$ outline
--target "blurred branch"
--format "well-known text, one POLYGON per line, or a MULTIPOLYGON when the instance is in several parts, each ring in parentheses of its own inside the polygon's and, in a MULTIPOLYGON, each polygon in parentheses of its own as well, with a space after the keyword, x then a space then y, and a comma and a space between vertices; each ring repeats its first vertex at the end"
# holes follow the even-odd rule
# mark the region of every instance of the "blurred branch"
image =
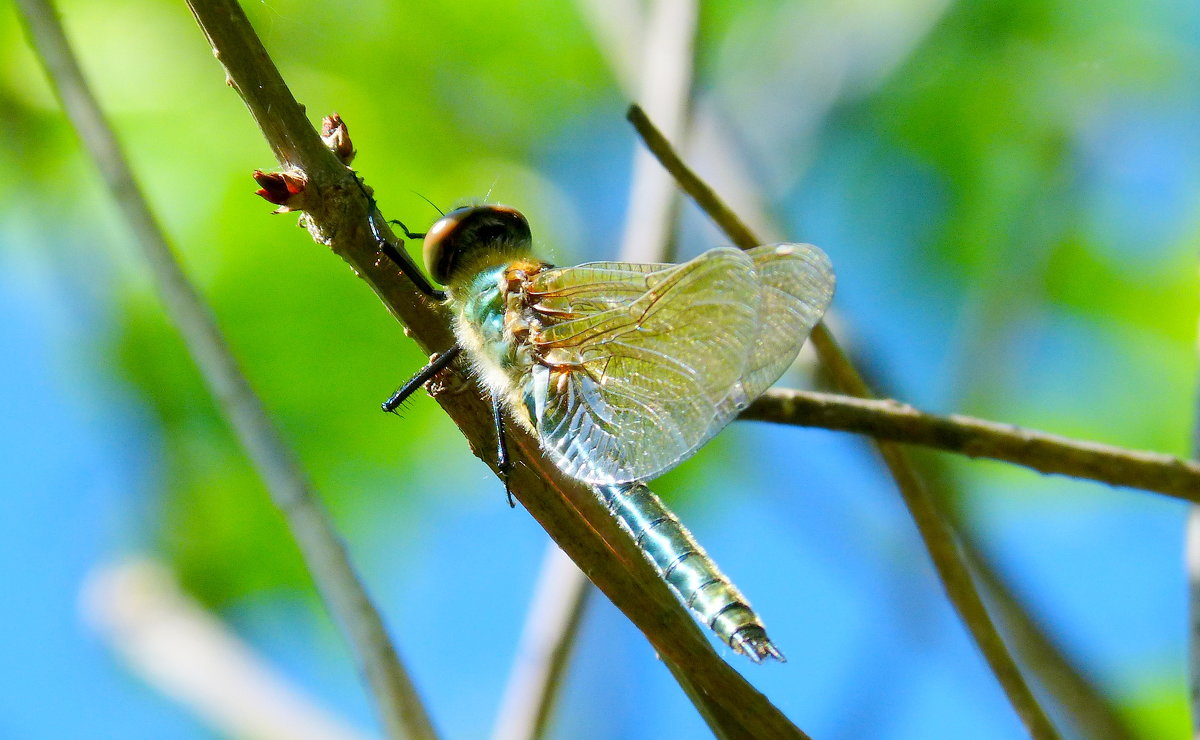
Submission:
POLYGON ((211 393, 216 398, 267 487, 276 506, 282 511, 326 604, 348 634, 359 663, 373 691, 386 727, 396 736, 406 732, 414 737, 431 737, 435 734, 413 685, 399 661, 380 618, 353 571, 344 548, 303 472, 268 417, 225 343, 206 305, 183 273, 159 224, 154 218, 113 133, 85 81, 55 12, 46 0, 18 0, 30 35, 70 118, 112 192, 141 249, 169 316, 178 328, 211 393))
POLYGON ((642 61, 645 51, 645 0, 576 0, 576 5, 591 32, 596 45, 602 53, 620 88, 628 98, 635 98, 642 78, 642 61))
MULTIPOLYGON (((1200 506, 1193 505, 1189 510, 1185 531, 1185 557, 1188 588, 1188 665, 1189 703, 1194 738, 1200 738, 1200 506)), ((1200 462, 1200 384, 1197 385, 1192 445, 1194 459, 1200 462)), ((1200 336, 1197 336, 1195 349, 1200 354, 1200 336)))
POLYGON ((582 620, 588 595, 591 590, 589 581, 555 543, 548 543, 540 575, 516 652, 516 658, 505 689, 500 711, 492 736, 493 740, 518 740, 543 737, 562 683, 563 675, 582 620))
POLYGON ((292 685, 224 625, 181 590, 165 567, 149 559, 99 567, 86 578, 81 600, 85 618, 134 671, 153 686, 188 707, 221 736, 265 740, 364 740, 368 737, 318 706, 314 699, 292 685))
MULTIPOLYGON (((1011 702, 1032 736, 1036 738, 1057 738, 1058 734, 1034 696, 994 625, 972 580, 969 570, 951 527, 942 516, 904 451, 892 443, 876 440, 875 444, 890 470, 915 522, 950 600, 969 629, 1011 702)), ((665 138, 653 125, 637 105, 630 107, 628 118, 648 147, 685 190, 739 248, 748 249, 761 243, 713 191, 685 165, 665 138)), ((842 390, 854 396, 871 397, 871 391, 822 322, 812 332, 811 340, 824 366, 842 390)))
MULTIPOLYGON (((1048 691, 1059 700, 1082 737, 1109 740, 1131 740, 1137 735, 1110 703, 1104 700, 1100 689, 1076 668, 1059 647, 1030 615, 999 574, 998 570, 968 537, 962 544, 973 572, 979 574, 1000 621, 1007 628, 1014 651, 1048 691)), ((951 513, 950 518, 961 531, 962 523, 951 513)))
MULTIPOLYGON (((972 572, 978 576, 985 593, 985 597, 1020 664, 1056 704, 1054 714, 1074 731, 1066 733, 1069 737, 1102 738, 1106 740, 1132 740, 1141 736, 1099 685, 1047 630, 1046 626, 1024 603, 1005 572, 1002 563, 979 544, 976 538, 964 536, 960 541, 972 572)), ((943 514, 959 533, 969 533, 973 524, 943 457, 924 456, 921 473, 929 488, 940 493, 943 514)))
POLYGON ((750 249, 760 243, 750 230, 722 201, 717 194, 686 165, 666 137, 650 120, 642 108, 637 105, 631 105, 626 116, 638 133, 647 148, 659 162, 675 179, 679 185, 734 243, 743 249, 750 249))
POLYGON ((854 432, 897 442, 927 446, 972 457, 983 457, 1022 465, 1044 473, 1055 473, 1152 491, 1200 503, 1200 464, 1166 455, 1082 441, 962 415, 936 416, 891 399, 867 399, 788 389, 774 389, 767 392, 740 415, 744 419, 854 432))
MULTIPOLYGON (((699 12, 695 0, 654 0, 648 8, 640 60, 641 83, 637 98, 664 128, 668 135, 680 140, 686 139, 693 66, 693 51, 699 12)), ((648 263, 671 261, 680 195, 672 179, 645 149, 638 147, 634 153, 631 183, 620 259, 631 262, 648 263)))
MULTIPOLYGON (((509 452, 515 464, 509 479, 512 492, 558 544, 647 637, 662 659, 692 683, 684 686, 718 736, 804 737, 786 717, 718 656, 703 633, 589 487, 564 474, 542 456, 537 441, 518 425, 509 425, 509 452)), ((367 220, 369 204, 354 174, 325 147, 290 92, 237 4, 231 0, 190 0, 190 6, 233 85, 249 108, 280 163, 302 174, 307 183, 303 193, 305 222, 314 239, 343 258, 405 326, 409 335, 426 351, 443 351, 454 342, 445 310, 429 303, 378 250, 367 220)), ((475 454, 495 469, 491 410, 476 382, 458 368, 453 371, 463 383, 447 383, 435 399, 459 427, 475 454)))
POLYGON ((1189 510, 1185 528, 1185 558, 1188 589, 1188 669, 1189 705, 1193 730, 1193 738, 1200 738, 1200 506, 1192 506, 1189 510))

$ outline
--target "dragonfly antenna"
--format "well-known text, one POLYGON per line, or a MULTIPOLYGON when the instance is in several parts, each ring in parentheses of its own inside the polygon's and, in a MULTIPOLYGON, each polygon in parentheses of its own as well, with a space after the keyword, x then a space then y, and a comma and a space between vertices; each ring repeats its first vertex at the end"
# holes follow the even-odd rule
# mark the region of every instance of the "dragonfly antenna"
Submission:
POLYGON ((414 190, 410 192, 412 192, 432 206, 441 216, 445 217, 445 212, 439 207, 431 200, 422 194, 414 190))

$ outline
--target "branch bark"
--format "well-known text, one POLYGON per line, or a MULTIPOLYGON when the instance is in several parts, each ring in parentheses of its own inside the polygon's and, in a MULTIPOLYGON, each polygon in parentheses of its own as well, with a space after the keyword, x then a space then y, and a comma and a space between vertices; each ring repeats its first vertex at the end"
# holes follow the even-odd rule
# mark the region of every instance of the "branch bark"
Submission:
MULTIPOLYGON (((1058 733, 1035 698, 991 619, 975 586, 953 530, 939 511, 905 452, 895 444, 876 440, 876 446, 892 474, 929 553, 948 596, 969 630, 1016 711, 1034 738, 1058 738, 1058 733)), ((671 145, 653 125, 637 105, 629 109, 628 118, 647 146, 693 199, 740 249, 749 249, 762 243, 700 178, 685 165, 671 145)), ((810 338, 823 365, 843 392, 860 397, 870 397, 872 392, 824 324, 818 323, 810 338)))
MULTIPOLYGON (((708 640, 590 489, 562 473, 541 455, 537 441, 513 425, 508 449, 515 464, 509 480, 512 492, 581 569, 640 629, 681 682, 715 733, 721 737, 807 737, 716 654, 708 640)), ((446 312, 439 306, 428 303, 385 257, 380 256, 367 221, 369 204, 352 173, 326 149, 287 88, 238 5, 232 0, 190 0, 189 4, 235 88, 243 98, 281 164, 303 173, 307 183, 304 193, 306 224, 315 240, 328 246, 354 269, 425 351, 443 351, 454 342, 446 312)), ((434 397, 461 430, 475 454, 494 469, 491 411, 475 381, 455 368, 453 381, 434 397)))
POLYGON ((937 416, 891 399, 868 399, 788 389, 772 389, 753 403, 739 418, 860 433, 905 444, 921 445, 974 457, 982 457, 1021 465, 1044 473, 1059 474, 1156 492, 1200 504, 1200 464, 1166 455, 1083 441, 961 415, 937 416))

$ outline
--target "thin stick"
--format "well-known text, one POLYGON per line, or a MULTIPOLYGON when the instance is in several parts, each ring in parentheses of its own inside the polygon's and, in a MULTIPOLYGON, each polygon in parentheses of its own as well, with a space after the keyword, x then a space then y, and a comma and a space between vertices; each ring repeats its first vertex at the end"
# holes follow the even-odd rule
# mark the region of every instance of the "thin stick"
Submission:
POLYGON ((394 736, 433 737, 435 733, 410 679, 401 665, 380 618, 349 563, 349 559, 324 510, 291 451, 285 445, 227 347, 206 305, 183 273, 158 222, 154 218, 113 133, 85 81, 55 12, 46 0, 18 0, 27 28, 67 113, 104 178, 134 234, 169 315, 178 328, 211 393, 216 398, 287 522, 326 604, 346 632, 358 662, 374 694, 386 728, 394 736))
POLYGON ((740 249, 751 249, 761 243, 736 214, 723 203, 717 194, 686 165, 676 152, 673 146, 638 105, 633 105, 628 109, 627 116, 649 150, 666 170, 671 173, 681 187, 693 200, 740 249))
MULTIPOLYGON (((642 71, 640 88, 636 96, 650 111, 668 134, 683 141, 687 135, 695 39, 699 11, 695 0, 655 0, 647 9, 639 67, 642 71)), ((631 183, 620 259, 631 262, 650 263, 671 261, 680 199, 680 194, 671 177, 658 166, 652 155, 639 147, 634 152, 631 183)))
MULTIPOLYGON (((587 486, 563 474, 541 453, 537 441, 521 428, 510 425, 509 452, 514 464, 509 480, 512 493, 590 579, 630 618, 668 665, 688 677, 685 685, 715 734, 724 737, 803 738, 804 734, 718 655, 699 628, 611 515, 587 486)), ((191 8, 224 67, 229 83, 239 92, 280 162, 302 173, 307 183, 304 195, 305 222, 316 241, 327 245, 363 279, 426 352, 443 351, 454 342, 446 310, 430 303, 380 252, 367 221, 368 202, 354 174, 326 149, 299 107, 236 2, 232 0, 190 0, 191 8)), ((472 450, 495 469, 492 411, 475 382, 451 368, 452 377, 435 398, 464 435, 472 450)), ((381 231, 392 236, 381 222, 381 231)))
MULTIPOLYGON (((1024 465, 1044 473, 1060 473, 1117 485, 1135 486, 1192 501, 1200 500, 1200 467, 1193 462, 1157 454, 1099 445, 962 416, 937 417, 892 400, 872 400, 778 388, 751 406, 741 418, 863 433, 908 444, 917 444, 1024 465)), ((1084 736, 1122 740, 1136 735, 1095 684, 1077 668, 1037 621, 1033 619, 987 556, 967 537, 961 543, 972 571, 978 574, 1010 638, 1009 642, 1023 663, 1065 708, 1071 721, 1084 736)), ((969 526, 954 505, 942 510, 958 532, 969 526)), ((1193 573, 1198 569, 1196 560, 1188 560, 1193 573)), ((946 489, 944 482, 933 488, 946 489)))
MULTIPOLYGON (((1110 740, 1132 740, 1137 736, 1130 725, 1103 695, 1101 690, 1092 680, 1077 669, 1060 648, 1029 614, 1004 580, 999 571, 969 538, 963 541, 963 548, 973 572, 978 573, 987 590, 989 604, 993 605, 1000 621, 1006 628, 1014 651, 1030 671, 1050 693, 1058 699, 1068 718, 1082 737, 1110 740)), ((950 514, 957 528, 962 526, 957 514, 950 514)))
POLYGON ((1200 506, 1191 506, 1189 511, 1185 527, 1185 556, 1188 598, 1188 672, 1189 704, 1193 729, 1193 737, 1200 737, 1200 506))
POLYGON ((937 416, 891 399, 869 399, 789 389, 772 389, 753 403, 740 417, 745 419, 854 432, 906 444, 923 445, 972 457, 988 458, 1025 466, 1043 473, 1068 475, 1114 485, 1140 488, 1200 504, 1200 464, 1162 454, 1128 449, 1074 439, 962 415, 937 416))
POLYGON ((102 565, 89 574, 82 588, 81 601, 84 619, 135 674, 191 711, 220 737, 247 738, 287 738, 291 740, 370 740, 371 736, 349 725, 285 676, 280 670, 180 588, 167 566, 157 560, 140 559, 102 565))
MULTIPOLYGON (((970 631, 1021 719, 1034 738, 1057 738, 1058 734, 1034 696, 994 625, 975 587, 951 527, 941 515, 904 451, 894 444, 876 440, 876 446, 891 472, 916 524, 949 598, 970 631)), ((668 141, 658 132, 640 108, 632 105, 627 116, 649 148, 675 177, 681 186, 740 248, 756 247, 760 242, 707 185, 684 164, 668 141)), ((862 398, 872 396, 869 388, 823 323, 814 328, 811 339, 823 364, 843 391, 862 398)))
POLYGON ((520 740, 543 737, 561 686, 568 659, 576 639, 591 586, 587 579, 557 545, 551 543, 547 546, 537 587, 529 609, 492 736, 493 740, 520 740))
MULTIPOLYGON (((1193 729, 1193 737, 1200 737, 1200 505, 1190 507, 1185 529, 1185 545, 1186 573, 1188 584, 1188 664, 1189 704, 1193 729)), ((1194 458, 1200 462, 1200 389, 1197 390, 1192 446, 1194 458)), ((1200 336, 1195 349, 1200 353, 1200 336)))

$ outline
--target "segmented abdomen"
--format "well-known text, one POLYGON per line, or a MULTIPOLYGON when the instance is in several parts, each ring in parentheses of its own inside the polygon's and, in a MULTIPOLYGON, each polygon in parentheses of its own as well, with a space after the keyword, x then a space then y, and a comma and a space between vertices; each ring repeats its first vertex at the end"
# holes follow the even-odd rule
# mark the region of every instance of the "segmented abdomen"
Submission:
POLYGON ((621 485, 597 486, 597 490, 611 513, 624 525, 640 548, 683 603, 705 624, 736 651, 745 654, 757 663, 769 656, 784 662, 784 657, 770 641, 761 622, 743 595, 721 572, 689 532, 650 489, 640 483, 621 485))

